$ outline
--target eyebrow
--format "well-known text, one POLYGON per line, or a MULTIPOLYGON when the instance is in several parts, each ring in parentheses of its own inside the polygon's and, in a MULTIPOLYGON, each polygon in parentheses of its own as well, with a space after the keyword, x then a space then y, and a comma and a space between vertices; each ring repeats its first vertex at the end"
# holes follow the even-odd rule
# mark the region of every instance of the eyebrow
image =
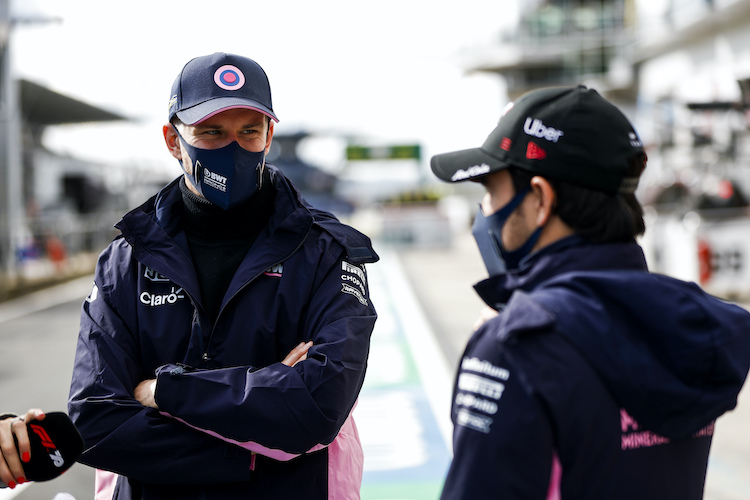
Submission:
MULTIPOLYGON (((196 130, 221 130, 225 128, 222 124, 197 124, 195 126, 196 130)), ((256 122, 249 122, 240 126, 241 129, 250 128, 263 127, 264 121, 260 120, 256 122)))

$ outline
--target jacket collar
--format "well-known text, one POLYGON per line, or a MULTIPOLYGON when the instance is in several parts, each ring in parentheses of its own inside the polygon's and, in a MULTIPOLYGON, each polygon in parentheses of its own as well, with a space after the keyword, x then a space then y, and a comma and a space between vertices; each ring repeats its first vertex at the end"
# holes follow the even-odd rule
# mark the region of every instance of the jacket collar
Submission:
MULTIPOLYGON (((182 230, 182 194, 180 190, 178 177, 141 206, 127 213, 115 226, 131 246, 136 260, 171 279, 183 287, 194 297, 200 297, 198 283, 182 230)), ((251 250, 254 258, 245 260, 238 270, 229 291, 240 287, 245 282, 292 253, 304 240, 313 222, 313 217, 297 189, 274 167, 268 165, 271 175, 271 182, 276 190, 273 213, 267 225, 260 234, 251 250)))
POLYGON ((636 242, 592 244, 576 234, 562 239, 537 251, 523 260, 519 269, 511 272, 490 277, 476 284, 474 288, 483 300, 491 307, 498 310, 502 309, 516 290, 531 292, 543 283, 563 273, 574 271, 615 270, 648 270, 642 248, 636 242))

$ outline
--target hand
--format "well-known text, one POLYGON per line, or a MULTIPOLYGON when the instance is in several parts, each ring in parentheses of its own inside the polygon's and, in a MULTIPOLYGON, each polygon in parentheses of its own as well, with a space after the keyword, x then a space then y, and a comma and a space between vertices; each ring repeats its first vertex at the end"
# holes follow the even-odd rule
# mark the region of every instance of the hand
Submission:
POLYGON ((298 345, 286 356, 282 362, 282 364, 292 367, 296 365, 299 362, 307 359, 307 353, 309 349, 314 343, 310 341, 308 342, 303 342, 298 345))
MULTIPOLYGON (((155 399, 156 379, 147 379, 138 384, 134 391, 134 398, 144 406, 159 409, 155 399)), ((307 352, 314 342, 310 341, 306 343, 301 343, 293 349, 284 359, 282 363, 291 367, 307 358, 307 352)))
POLYGON ((497 311, 487 306, 485 306, 480 312, 479 318, 475 321, 474 326, 474 330, 477 330, 485 323, 498 315, 497 311))
POLYGON ((27 463, 31 460, 30 445, 26 423, 33 420, 42 420, 46 417, 41 409, 30 409, 24 416, 7 418, 0 421, 0 486, 14 488, 18 484, 26 482, 25 473, 21 463, 27 463), (18 443, 18 449, 14 441, 14 436, 18 443))
POLYGON ((156 379, 147 379, 138 384, 134 391, 134 396, 143 406, 158 409, 158 406, 155 401, 156 379))

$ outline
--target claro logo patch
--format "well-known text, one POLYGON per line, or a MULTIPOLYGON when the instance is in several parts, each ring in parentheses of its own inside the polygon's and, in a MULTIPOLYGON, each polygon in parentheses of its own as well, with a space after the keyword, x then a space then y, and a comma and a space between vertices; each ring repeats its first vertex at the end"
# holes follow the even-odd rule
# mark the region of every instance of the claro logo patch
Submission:
POLYGON ((149 306, 154 307, 176 303, 178 300, 186 298, 183 292, 183 288, 178 288, 172 287, 170 293, 161 294, 151 293, 148 291, 141 292, 139 298, 142 303, 149 306))
MULTIPOLYGON (((147 306, 154 307, 165 305, 174 304, 178 301, 185 298, 184 289, 173 285, 168 293, 160 293, 153 290, 145 290, 139 293, 139 298, 140 302, 147 306)), ((144 272, 144 278, 151 282, 158 283, 170 283, 169 278, 147 267, 144 272)), ((163 285, 153 285, 161 288, 163 285)))

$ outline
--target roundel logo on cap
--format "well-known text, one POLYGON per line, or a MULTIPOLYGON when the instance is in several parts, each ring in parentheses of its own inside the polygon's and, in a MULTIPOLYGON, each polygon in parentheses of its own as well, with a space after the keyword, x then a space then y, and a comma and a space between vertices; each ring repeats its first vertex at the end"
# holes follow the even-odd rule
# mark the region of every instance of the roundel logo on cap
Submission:
POLYGON ((225 65, 218 68, 214 74, 214 81, 222 89, 231 91, 241 89, 245 82, 245 77, 241 70, 232 65, 225 65))

